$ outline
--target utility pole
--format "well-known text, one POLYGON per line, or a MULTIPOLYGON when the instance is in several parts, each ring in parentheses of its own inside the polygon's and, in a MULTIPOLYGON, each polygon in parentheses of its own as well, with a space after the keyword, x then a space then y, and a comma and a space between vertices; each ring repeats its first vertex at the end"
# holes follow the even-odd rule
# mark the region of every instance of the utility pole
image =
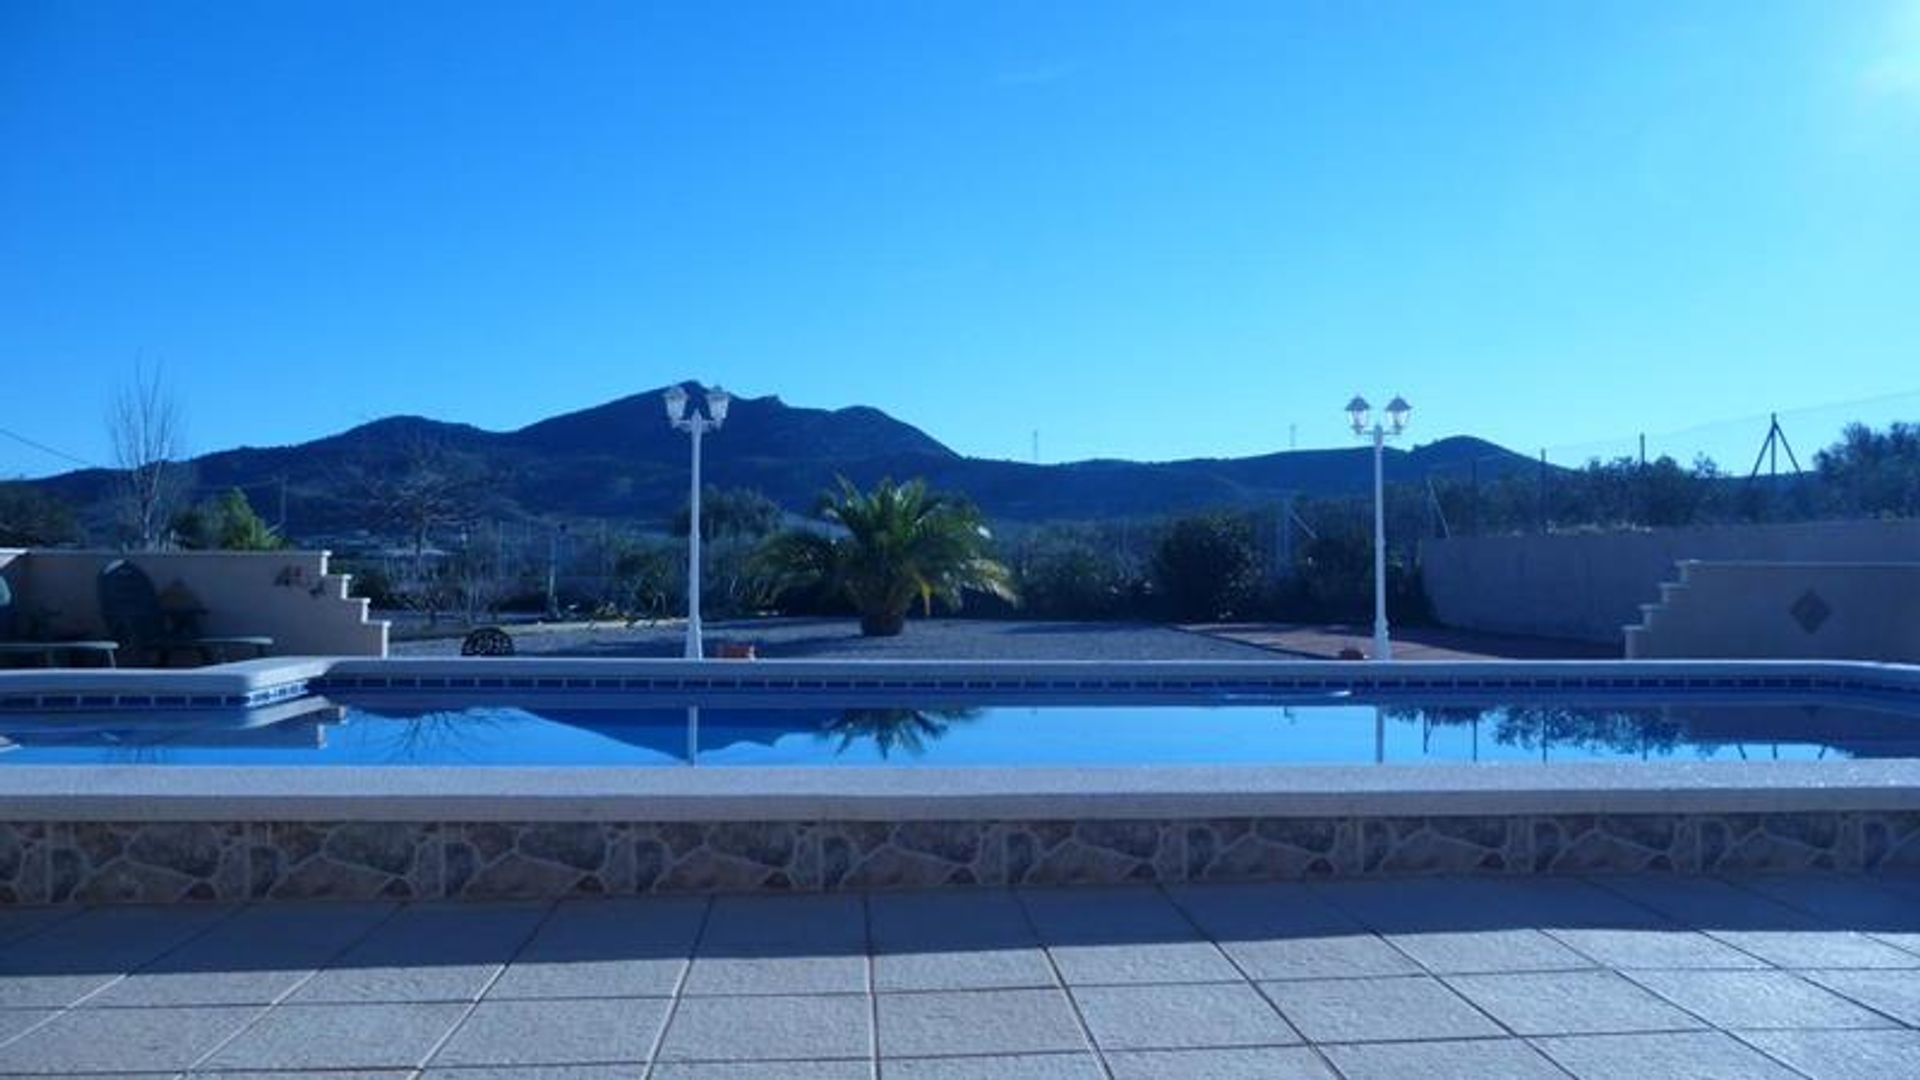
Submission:
POLYGON ((1291 575, 1294 564, 1293 539, 1293 525, 1295 496, 1293 492, 1287 492, 1283 496, 1276 528, 1276 578, 1283 579, 1291 575))
POLYGON ((1750 481, 1757 478, 1762 462, 1768 463, 1771 478, 1777 479, 1777 462, 1779 450, 1785 449, 1791 466, 1796 473, 1802 470, 1778 420, 1777 412, 1770 415, 1770 425, 1749 477, 1750 481))
POLYGON ((1548 466, 1546 449, 1542 448, 1539 452, 1538 497, 1538 510, 1539 528, 1542 533, 1547 532, 1548 516, 1548 466))
POLYGON ((1479 460, 1477 456, 1469 460, 1470 470, 1471 515, 1469 528, 1476 534, 1480 532, 1482 517, 1480 503, 1479 460))
POLYGON ((557 595, 557 570, 559 535, 564 526, 550 528, 549 541, 549 555, 546 582, 546 610, 549 620, 557 619, 558 614, 557 595))

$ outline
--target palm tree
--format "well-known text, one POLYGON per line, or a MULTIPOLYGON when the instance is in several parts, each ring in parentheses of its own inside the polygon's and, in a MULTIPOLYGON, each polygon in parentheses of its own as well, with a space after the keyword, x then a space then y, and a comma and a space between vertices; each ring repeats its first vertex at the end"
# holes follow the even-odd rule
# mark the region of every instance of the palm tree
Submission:
POLYGON ((787 530, 770 538, 757 555, 757 566, 774 590, 819 586, 846 595, 860 615, 864 636, 892 636, 901 632, 907 612, 917 598, 929 613, 935 597, 957 607, 965 590, 985 591, 1013 602, 1012 572, 987 555, 990 536, 979 511, 963 499, 930 491, 921 479, 899 484, 884 478, 869 492, 863 492, 841 477, 836 490, 823 493, 817 515, 836 529, 831 534, 802 529, 787 530))

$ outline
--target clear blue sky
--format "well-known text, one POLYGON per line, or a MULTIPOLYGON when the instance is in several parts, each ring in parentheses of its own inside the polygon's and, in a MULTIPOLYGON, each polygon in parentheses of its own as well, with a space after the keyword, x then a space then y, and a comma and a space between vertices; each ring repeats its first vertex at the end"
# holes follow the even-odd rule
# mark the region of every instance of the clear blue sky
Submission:
MULTIPOLYGON (((1467 431, 1525 448, 1684 428, 1701 420, 1920 389, 1920 3, 1868 0, 1441 3, 986 3, 217 3, 0 1, 0 426, 92 460, 105 459, 102 405, 139 358, 163 362, 187 409, 194 450, 296 441, 396 411, 506 428, 687 376, 808 405, 876 404, 969 454, 1023 458, 1037 426, 1045 459, 1243 454, 1344 441, 1338 409, 1353 391, 1411 398, 1421 440, 1467 431)), ((0 438, 0 476, 58 471, 64 463, 0 438)))

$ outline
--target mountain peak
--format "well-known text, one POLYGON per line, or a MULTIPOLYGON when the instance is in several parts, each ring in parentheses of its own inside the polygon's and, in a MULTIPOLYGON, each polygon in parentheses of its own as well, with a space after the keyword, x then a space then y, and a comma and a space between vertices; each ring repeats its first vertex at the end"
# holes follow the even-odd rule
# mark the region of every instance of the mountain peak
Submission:
MULTIPOLYGON (((1140 517, 1191 509, 1270 504, 1295 494, 1334 495, 1364 492, 1371 475, 1366 447, 1278 452, 1249 457, 1148 463, 1114 460, 1043 465, 965 458, 913 426, 867 404, 825 409, 788 405, 779 396, 734 395, 725 424, 702 441, 707 483, 757 489, 789 509, 803 509, 840 476, 864 486, 883 476, 925 478, 935 487, 964 492, 991 515, 1026 521, 1140 517)), ((372 463, 403 469, 411 449, 427 445, 452 451, 489 478, 484 516, 503 518, 601 519, 658 528, 683 502, 688 481, 688 439, 670 424, 662 401, 665 385, 503 432, 409 415, 384 417, 309 443, 288 447, 231 449, 194 459, 203 490, 287 485, 290 526, 299 535, 368 528, 370 509, 348 479, 372 463)), ((1532 466, 1530 460, 1477 438, 1456 437, 1389 453, 1389 479, 1414 479, 1438 469, 1472 468, 1480 477, 1532 466)), ((113 477, 102 469, 49 478, 40 483, 103 517, 113 477)), ((678 383, 691 394, 707 388, 699 380, 678 383)))

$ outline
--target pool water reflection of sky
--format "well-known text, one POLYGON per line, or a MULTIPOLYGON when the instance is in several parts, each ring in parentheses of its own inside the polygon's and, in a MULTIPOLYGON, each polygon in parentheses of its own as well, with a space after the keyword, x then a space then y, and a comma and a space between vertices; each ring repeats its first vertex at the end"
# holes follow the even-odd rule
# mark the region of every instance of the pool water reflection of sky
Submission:
POLYGON ((1127 705, 950 707, 670 708, 468 706, 405 710, 380 704, 340 705, 316 699, 247 715, 147 717, 67 715, 0 719, 0 765, 142 763, 185 765, 628 765, 1047 766, 1181 764, 1314 764, 1636 760, 1803 760, 1860 757, 1920 757, 1920 718, 1848 705, 1583 706, 1563 704, 1502 707, 1341 704, 1127 705))

